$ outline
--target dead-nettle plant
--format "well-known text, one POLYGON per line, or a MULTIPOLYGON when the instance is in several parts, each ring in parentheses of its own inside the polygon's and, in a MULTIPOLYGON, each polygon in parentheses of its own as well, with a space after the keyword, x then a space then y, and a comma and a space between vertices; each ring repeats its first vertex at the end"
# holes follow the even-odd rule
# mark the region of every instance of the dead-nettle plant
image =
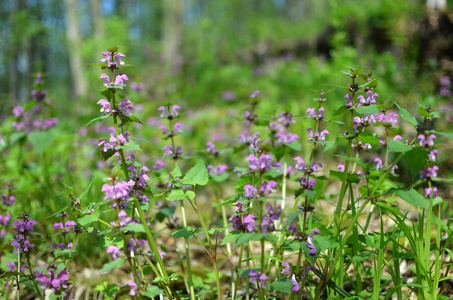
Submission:
MULTIPOLYGON (((450 254, 452 225, 442 220, 441 180, 438 176, 439 140, 453 134, 435 131, 434 122, 441 113, 432 107, 418 107, 419 119, 395 102, 383 101, 377 87, 378 80, 360 68, 344 70, 349 83, 341 87, 347 92, 342 101, 331 98, 330 91, 319 90, 313 102, 297 114, 289 106, 266 115, 261 103, 265 97, 258 91, 251 93, 241 118, 242 128, 236 143, 221 143, 203 139, 205 147, 191 157, 184 141, 186 132, 183 108, 174 103, 161 105, 156 112, 162 121, 159 125, 165 145, 154 149, 157 159, 141 163, 134 154, 141 150, 137 137, 130 133, 132 123, 144 125, 134 114, 133 100, 126 97, 125 55, 116 47, 103 52, 101 62, 92 65, 102 69, 103 86, 98 104, 102 115, 89 122, 87 126, 100 122, 98 149, 104 160, 105 181, 97 186, 94 179, 80 195, 68 185, 64 194, 72 202, 53 214, 52 252, 44 265, 36 265, 31 254, 44 244, 35 239, 36 216, 24 214, 13 223, 14 229, 10 244, 16 253, 8 255, 7 269, 0 276, 4 280, 2 296, 14 295, 13 289, 25 285, 42 299, 48 296, 68 298, 73 292, 68 266, 79 254, 77 250, 81 234, 90 234, 98 239, 97 245, 107 254, 108 262, 102 266, 105 273, 119 268, 129 275, 120 282, 100 285, 95 288, 110 297, 127 293, 134 299, 349 299, 403 299, 409 294, 422 299, 447 299, 441 286, 450 276, 450 265, 445 262, 450 254), (93 189, 101 190, 103 199, 87 201, 86 195, 93 189), (410 279, 402 270, 405 263, 413 274, 410 279), (206 262, 199 271, 198 261, 206 262), (337 161, 326 160, 327 156, 334 157, 337 161), (338 101, 339 108, 331 110, 338 101)), ((15 197, 11 186, 2 195, 0 222, 0 237, 6 235, 15 197)), ((28 109, 14 108, 14 129, 31 133, 28 109)), ((45 95, 39 76, 33 97, 40 104, 45 95)), ((43 117, 35 129, 44 130, 53 125, 43 117)))

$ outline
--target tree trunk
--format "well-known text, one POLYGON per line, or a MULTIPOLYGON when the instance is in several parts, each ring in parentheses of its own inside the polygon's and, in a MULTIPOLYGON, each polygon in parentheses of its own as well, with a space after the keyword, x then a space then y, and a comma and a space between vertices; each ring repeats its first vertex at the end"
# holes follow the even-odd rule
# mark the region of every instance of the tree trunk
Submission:
POLYGON ((162 57, 167 75, 173 74, 174 75, 179 73, 181 61, 182 57, 181 58, 182 30, 183 32, 182 23, 182 14, 183 10, 182 1, 178 0, 166 0, 162 2, 163 19, 162 30, 162 57))
POLYGON ((438 10, 442 11, 446 9, 447 5, 447 4, 446 0, 427 0, 426 4, 428 9, 437 10, 438 10))
POLYGON ((84 67, 82 60, 82 56, 79 47, 81 44, 81 39, 79 29, 79 24, 77 14, 77 0, 65 0, 65 4, 66 22, 67 25, 66 30, 68 42, 70 70, 72 79, 72 98, 78 98, 86 95, 88 83, 83 73, 84 67))
POLYGON ((97 39, 100 38, 104 37, 105 33, 105 29, 103 20, 100 8, 100 0, 90 0, 90 6, 92 21, 93 19, 94 34, 97 39))

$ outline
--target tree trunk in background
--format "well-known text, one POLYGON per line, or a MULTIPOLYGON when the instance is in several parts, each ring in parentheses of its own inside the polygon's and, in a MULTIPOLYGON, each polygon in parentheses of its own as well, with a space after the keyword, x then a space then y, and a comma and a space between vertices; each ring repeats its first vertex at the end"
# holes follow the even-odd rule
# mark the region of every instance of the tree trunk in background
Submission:
POLYGON ((17 92, 18 88, 18 71, 17 66, 18 54, 20 49, 19 40, 16 34, 15 34, 19 27, 17 14, 19 10, 20 5, 19 0, 14 0, 11 12, 11 43, 9 49, 10 53, 9 74, 9 96, 10 102, 14 105, 16 105, 18 96, 17 92))
POLYGON ((166 76, 173 74, 175 75, 179 73, 181 62, 181 51, 183 26, 182 22, 183 10, 182 1, 178 0, 164 0, 162 3, 162 13, 163 17, 162 30, 162 57, 165 68, 166 76))
POLYGON ((443 11, 444 10, 447 8, 447 4, 446 0, 427 0, 426 3, 428 9, 439 10, 443 11))
POLYGON ((100 4, 100 0, 90 0, 90 7, 93 24, 94 30, 94 34, 96 38, 103 38, 105 34, 105 29, 103 20, 100 8, 101 2, 100 4))
POLYGON ((67 25, 66 30, 68 42, 70 70, 72 79, 72 98, 78 98, 86 95, 88 85, 83 73, 83 65, 81 52, 79 49, 79 45, 81 45, 81 39, 79 29, 79 24, 77 14, 77 0, 65 0, 65 4, 66 22, 67 25))

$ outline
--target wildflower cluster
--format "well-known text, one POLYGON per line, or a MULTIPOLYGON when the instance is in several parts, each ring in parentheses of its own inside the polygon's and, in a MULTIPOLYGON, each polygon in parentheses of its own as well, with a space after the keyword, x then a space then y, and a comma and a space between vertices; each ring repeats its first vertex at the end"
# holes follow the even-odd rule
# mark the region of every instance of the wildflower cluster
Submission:
POLYGON ((44 130, 50 129, 58 123, 58 118, 52 117, 54 104, 50 99, 46 98, 47 90, 43 88, 44 83, 42 74, 37 72, 35 83, 35 89, 31 93, 33 100, 24 107, 22 106, 17 106, 13 108, 12 113, 16 120, 11 123, 15 130, 15 131, 29 133, 33 131, 44 130))

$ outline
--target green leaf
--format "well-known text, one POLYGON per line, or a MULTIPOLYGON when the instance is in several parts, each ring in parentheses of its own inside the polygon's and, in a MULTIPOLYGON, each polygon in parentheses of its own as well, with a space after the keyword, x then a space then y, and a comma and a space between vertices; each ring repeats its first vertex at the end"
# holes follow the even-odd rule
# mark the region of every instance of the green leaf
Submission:
POLYGON ((85 215, 85 216, 78 219, 78 223, 80 226, 84 226, 93 222, 96 222, 98 219, 100 215, 100 213, 98 209, 94 209, 96 210, 89 215, 85 215))
POLYGON ((104 69, 108 67, 107 63, 90 63, 92 64, 88 64, 88 66, 93 67, 101 67, 101 69, 104 69))
POLYGON ((284 277, 280 279, 271 283, 270 285, 273 290, 277 292, 286 293, 291 293, 293 286, 288 277, 284 277))
POLYGON ((414 126, 417 126, 418 124, 418 123, 415 117, 411 114, 405 109, 400 106, 397 102, 394 102, 398 108, 400 113, 400 117, 414 126))
POLYGON ((199 160, 197 164, 187 172, 187 173, 182 180, 181 183, 185 184, 196 185, 201 185, 203 186, 207 184, 209 180, 208 170, 206 168, 202 160, 199 160))
POLYGON ((336 119, 342 115, 349 111, 347 107, 345 106, 341 106, 340 108, 335 111, 330 121, 332 121, 336 119))
POLYGON ((24 140, 26 137, 26 133, 22 132, 15 132, 11 134, 9 140, 9 144, 12 145, 18 141, 20 140, 24 140))
POLYGON ((164 291, 158 287, 156 286, 149 286, 147 290, 148 291, 141 292, 141 296, 142 295, 149 298, 154 298, 160 295, 164 295, 164 291))
POLYGON ((100 93, 110 101, 112 99, 113 93, 112 95, 112 90, 108 88, 105 89, 100 92, 100 93))
POLYGON ((453 133, 449 132, 439 132, 434 130, 425 131, 428 133, 432 133, 438 135, 444 136, 449 138, 453 138, 453 133))
POLYGON ((124 232, 130 231, 133 232, 139 232, 146 233, 146 231, 143 224, 139 224, 134 222, 132 222, 121 228, 121 231, 124 232))
POLYGON ((179 238, 183 237, 183 238, 187 239, 191 237, 195 234, 194 228, 190 226, 186 226, 188 227, 183 228, 172 233, 172 234, 175 238, 179 238))
POLYGON ((290 214, 288 217, 286 226, 288 227, 298 216, 302 214, 303 211, 299 210, 296 211, 291 213, 290 214))
POLYGON ((125 149, 130 150, 135 150, 142 151, 139 145, 138 144, 130 143, 126 143, 125 145, 119 146, 117 148, 118 150, 122 149, 127 150, 125 149))
POLYGON ((99 150, 101 151, 101 155, 103 158, 105 162, 107 160, 116 153, 116 151, 112 149, 108 149, 105 153, 103 150, 103 146, 101 146, 103 145, 99 146, 99 150))
POLYGON ((232 196, 226 200, 220 203, 213 205, 214 208, 217 207, 228 205, 234 203, 239 199, 241 198, 241 194, 236 194, 232 196))
POLYGON ((191 200, 193 200, 195 197, 195 192, 191 191, 189 191, 185 192, 186 199, 187 198, 191 200))
POLYGON ((74 192, 74 188, 71 186, 64 184, 65 186, 65 196, 67 197, 74 192))
POLYGON ((121 258, 116 258, 118 259, 111 261, 113 262, 108 263, 103 266, 102 272, 108 272, 116 268, 120 268, 124 263, 126 260, 127 259, 123 257, 121 258))
POLYGON ((218 183, 226 181, 229 177, 230 174, 226 172, 224 172, 224 173, 220 175, 214 174, 210 175, 211 179, 212 178, 214 182, 218 182, 218 183))
POLYGON ((429 201, 426 199, 419 193, 418 193, 415 189, 411 188, 407 190, 399 189, 390 189, 389 193, 394 193, 398 196, 403 200, 413 205, 424 209, 428 209, 429 205, 429 201))
POLYGON ((182 176, 182 173, 180 169, 178 164, 176 164, 174 170, 173 168, 172 174, 171 172, 173 178, 177 178, 182 176))
POLYGON ((368 134, 361 133, 357 138, 357 140, 363 143, 368 143, 371 145, 380 145, 379 138, 376 136, 375 136, 368 134))
POLYGON ((213 234, 219 233, 220 232, 224 232, 227 228, 231 227, 228 225, 222 228, 212 228, 207 232, 212 235, 213 234))
POLYGON ((29 140, 38 154, 43 154, 46 149, 53 141, 55 137, 53 133, 49 131, 34 131, 29 134, 28 137, 29 140))
POLYGON ((428 152, 422 148, 421 147, 417 147, 409 151, 408 151, 404 157, 404 159, 407 164, 412 176, 412 180, 419 176, 421 170, 423 170, 428 160, 428 152))
POLYGON ((184 191, 180 189, 174 189, 176 190, 172 190, 172 191, 166 198, 167 201, 183 200, 186 196, 184 191))
POLYGON ((236 244, 236 246, 239 246, 244 243, 251 241, 259 241, 267 236, 261 233, 253 233, 255 232, 250 233, 246 232, 248 233, 244 233, 237 239, 236 244))
POLYGON ((388 143, 388 148, 390 152, 406 152, 410 151, 416 147, 418 146, 413 145, 407 145, 403 142, 399 140, 389 140, 388 143))
POLYGON ((236 230, 231 232, 227 235, 226 235, 221 244, 221 245, 225 245, 232 242, 236 241, 241 235, 242 234, 241 232, 236 230))
POLYGON ((143 123, 138 117, 131 115, 121 115, 119 116, 120 118, 123 122, 123 123, 132 122, 143 124, 143 123))
POLYGON ((302 149, 302 144, 297 140, 295 141, 294 141, 290 143, 282 143, 282 144, 291 149, 297 151, 301 151, 302 149))
POLYGON ((100 121, 109 117, 111 115, 107 114, 100 117, 96 118, 95 118, 88 122, 84 127, 86 127, 92 123, 100 121))
POLYGON ((339 245, 338 241, 336 240, 331 236, 319 235, 315 235, 313 239, 313 240, 317 245, 319 248, 319 252, 321 252, 327 249, 334 249, 338 247, 339 245))
POLYGON ((363 106, 355 108, 353 108, 354 111, 361 114, 371 114, 369 115, 375 114, 379 114, 380 112, 380 111, 377 105, 370 105, 368 106, 363 106))

